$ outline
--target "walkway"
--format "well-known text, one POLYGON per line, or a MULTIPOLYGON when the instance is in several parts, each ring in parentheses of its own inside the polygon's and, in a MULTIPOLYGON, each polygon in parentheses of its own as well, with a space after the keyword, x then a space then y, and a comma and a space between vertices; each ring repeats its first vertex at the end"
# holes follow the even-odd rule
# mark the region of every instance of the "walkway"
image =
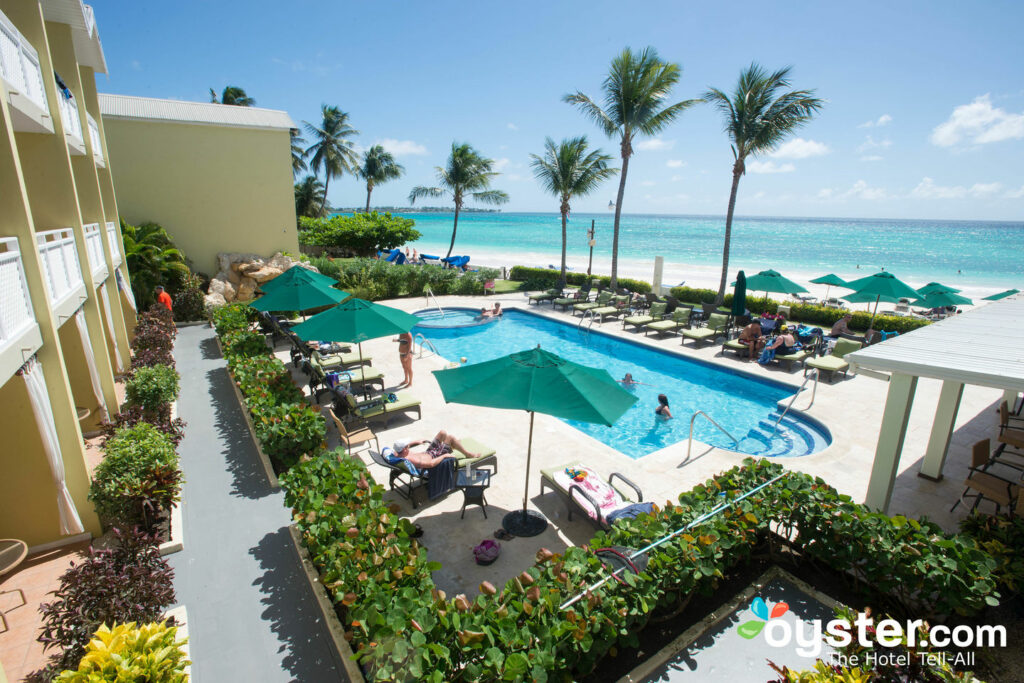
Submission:
POLYGON ((184 551, 167 557, 175 571, 175 586, 178 602, 187 606, 193 676, 198 683, 217 681, 344 681, 329 638, 288 533, 289 513, 280 490, 272 490, 265 478, 211 329, 197 326, 180 329, 174 354, 182 380, 178 412, 188 424, 179 449, 185 480, 183 491, 184 551))

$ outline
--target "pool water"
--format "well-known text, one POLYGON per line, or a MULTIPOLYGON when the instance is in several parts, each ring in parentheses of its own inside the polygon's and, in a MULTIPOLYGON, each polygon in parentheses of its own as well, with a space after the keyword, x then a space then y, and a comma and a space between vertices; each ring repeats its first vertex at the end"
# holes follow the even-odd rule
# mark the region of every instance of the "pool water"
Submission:
MULTIPOLYGON (((736 439, 738 443, 699 416, 694 425, 694 439, 724 449, 757 456, 797 457, 819 451, 830 445, 831 437, 826 429, 791 412, 774 428, 780 413, 776 404, 791 397, 795 388, 782 383, 745 374, 594 331, 581 330, 570 317, 564 322, 512 309, 493 323, 468 327, 438 327, 439 320, 430 321, 413 329, 413 334, 422 333, 445 359, 456 360, 465 357, 470 365, 540 345, 547 350, 579 364, 606 369, 613 378, 619 379, 629 372, 639 384, 626 387, 640 399, 611 427, 565 420, 568 424, 635 459, 682 441, 684 455, 691 417, 698 410, 708 414, 736 439), (667 394, 674 419, 664 420, 654 414, 658 393, 667 394)), ((445 319, 458 313, 477 313, 471 309, 445 309, 445 319)), ((429 310, 415 315, 430 315, 429 310)))
POLYGON ((497 318, 481 318, 480 309, 451 308, 439 310, 435 308, 418 312, 416 315, 423 320, 417 327, 422 328, 449 328, 485 325, 489 323, 496 322, 497 318))

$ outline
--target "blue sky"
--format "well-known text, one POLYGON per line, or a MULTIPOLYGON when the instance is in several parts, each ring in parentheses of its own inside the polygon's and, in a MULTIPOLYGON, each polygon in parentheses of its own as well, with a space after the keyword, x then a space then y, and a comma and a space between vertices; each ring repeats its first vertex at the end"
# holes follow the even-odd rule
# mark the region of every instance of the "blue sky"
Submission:
MULTIPOLYGON (((587 134, 592 143, 617 156, 617 146, 560 98, 577 89, 597 98, 610 59, 624 47, 654 46, 663 58, 681 64, 683 72, 674 100, 696 98, 710 85, 729 91, 742 68, 754 60, 769 68, 793 65, 793 86, 813 89, 828 102, 821 115, 774 155, 749 163, 736 206, 739 215, 1023 220, 1024 209, 1024 45, 1018 31, 1024 23, 1024 4, 1015 2, 707 3, 659 2, 430 2, 318 3, 303 1, 133 3, 93 0, 110 74, 98 80, 99 91, 208 102, 208 88, 240 85, 263 107, 287 110, 295 121, 316 120, 321 102, 349 111, 361 145, 384 143, 407 169, 406 177, 375 189, 374 204, 403 204, 412 185, 434 185, 434 167, 443 164, 453 140, 468 142, 496 161, 502 173, 493 185, 511 195, 506 211, 557 211, 557 202, 542 192, 529 172, 529 153, 541 153, 544 139, 587 134)), ((623 210, 629 213, 725 214, 732 156, 716 111, 707 106, 693 108, 655 140, 641 141, 631 162, 623 210)), ((329 201, 338 206, 362 205, 366 193, 356 180, 332 180, 329 201)), ((575 211, 604 211, 618 188, 613 180, 598 193, 574 202, 575 211)))

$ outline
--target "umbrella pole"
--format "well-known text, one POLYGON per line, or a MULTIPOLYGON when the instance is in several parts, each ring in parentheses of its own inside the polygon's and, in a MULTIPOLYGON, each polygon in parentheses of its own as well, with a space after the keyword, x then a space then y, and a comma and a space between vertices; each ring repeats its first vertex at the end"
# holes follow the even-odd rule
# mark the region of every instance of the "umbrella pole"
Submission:
POLYGON ((528 442, 528 447, 526 471, 527 475, 524 489, 523 508, 523 515, 527 513, 529 478, 529 471, 532 454, 532 439, 535 413, 531 410, 530 415, 530 422, 528 442))
POLYGON ((540 513, 527 509, 530 468, 532 453, 532 440, 535 412, 530 410, 530 424, 526 471, 526 482, 524 488, 523 508, 506 514, 502 521, 503 528, 514 536, 529 537, 539 535, 547 528, 547 520, 540 513))
POLYGON ((876 299, 876 304, 869 323, 869 331, 873 329, 873 322, 877 314, 877 310, 880 300, 880 294, 876 299))

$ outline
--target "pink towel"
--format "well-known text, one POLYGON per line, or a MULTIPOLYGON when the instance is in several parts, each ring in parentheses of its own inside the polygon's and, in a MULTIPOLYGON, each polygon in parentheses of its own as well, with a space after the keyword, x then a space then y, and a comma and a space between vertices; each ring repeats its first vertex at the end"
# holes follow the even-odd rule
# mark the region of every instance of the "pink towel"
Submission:
MULTIPOLYGON (((587 474, 581 482, 576 482, 567 475, 564 468, 555 473, 555 481, 564 491, 568 492, 571 486, 576 485, 586 492, 600 507, 602 516, 606 517, 613 511, 624 504, 628 504, 616 490, 591 469, 578 463, 567 468, 583 471, 587 474)), ((572 496, 593 520, 598 520, 592 505, 577 491, 573 491, 572 496)))

